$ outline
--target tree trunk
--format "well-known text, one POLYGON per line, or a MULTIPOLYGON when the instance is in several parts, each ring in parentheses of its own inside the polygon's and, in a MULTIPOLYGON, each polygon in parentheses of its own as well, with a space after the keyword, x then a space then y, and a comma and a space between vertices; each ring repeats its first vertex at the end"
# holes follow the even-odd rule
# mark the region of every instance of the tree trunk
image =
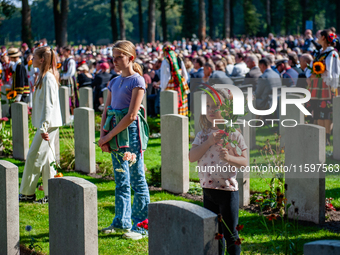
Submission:
POLYGON ((142 0, 138 0, 138 4, 139 18, 139 28, 140 38, 140 42, 144 43, 143 28, 143 20, 142 5, 142 0))
POLYGON ((59 27, 59 41, 56 43, 61 47, 63 47, 67 45, 67 37, 68 39, 67 30, 67 25, 69 6, 69 1, 67 0, 61 0, 61 7, 58 17, 59 15, 59 21, 58 19, 59 27))
POLYGON ((149 0, 149 9, 148 13, 149 18, 148 23, 148 41, 152 43, 156 42, 155 41, 155 30, 156 26, 155 11, 155 0, 149 0))
POLYGON ((60 34, 60 5, 59 0, 53 0, 53 6, 54 18, 55 32, 55 36, 56 44, 57 46, 61 46, 60 41, 61 43, 60 34))
POLYGON ((212 39, 215 39, 215 32, 214 19, 213 0, 209 0, 208 3, 209 4, 208 9, 209 25, 209 34, 212 39))
POLYGON ((224 35, 226 38, 230 38, 231 34, 230 27, 231 9, 230 8, 230 0, 224 0, 224 35))
POLYGON ((271 11, 270 6, 271 6, 270 2, 271 2, 270 0, 266 0, 266 10, 267 26, 267 33, 270 33, 271 31, 271 11))
POLYGON ((119 14, 120 30, 120 39, 122 40, 126 40, 125 29, 124 15, 123 8, 123 0, 118 0, 118 10, 119 14))
POLYGON ((205 5, 205 1, 203 0, 199 0, 199 27, 198 36, 200 41, 203 42, 205 40, 206 34, 206 22, 205 5))
POLYGON ((28 0, 22 0, 22 41, 26 43, 27 43, 29 48, 32 48, 32 39, 31 20, 31 9, 29 5, 28 0))
POLYGON ((160 0, 161 17, 161 22, 163 34, 163 40, 165 43, 168 39, 167 32, 167 28, 166 11, 166 4, 165 0, 160 0))
POLYGON ((112 37, 114 42, 118 40, 117 22, 116 11, 116 0, 111 0, 111 23, 112 33, 112 37))
POLYGON ((230 37, 233 37, 234 35, 234 28, 233 30, 234 24, 234 14, 233 12, 234 0, 229 0, 230 2, 230 37))

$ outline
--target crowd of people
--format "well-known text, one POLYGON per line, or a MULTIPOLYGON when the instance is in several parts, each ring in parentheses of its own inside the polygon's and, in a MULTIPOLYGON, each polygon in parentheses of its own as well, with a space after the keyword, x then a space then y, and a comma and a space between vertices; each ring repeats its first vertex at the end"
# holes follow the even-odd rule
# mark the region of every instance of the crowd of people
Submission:
MULTIPOLYGON (((47 179, 54 177, 50 165, 53 159, 47 141, 53 142, 56 129, 62 125, 59 107, 57 84, 69 87, 69 100, 71 117, 75 108, 79 106, 79 88, 88 87, 93 89, 95 111, 103 111, 99 144, 103 152, 110 152, 114 148, 125 156, 112 155, 112 159, 116 184, 116 195, 115 218, 110 226, 101 230, 105 233, 112 233, 121 230, 125 230, 125 238, 139 239, 143 236, 136 223, 145 220, 150 199, 145 177, 143 156, 148 140, 144 127, 147 126, 141 104, 143 97, 147 97, 148 115, 152 117, 160 113, 160 91, 173 90, 178 91, 178 113, 187 116, 190 109, 190 94, 198 89, 195 83, 213 83, 217 80, 227 84, 233 84, 236 79, 243 78, 242 83, 253 89, 256 109, 263 110, 271 108, 272 88, 285 86, 305 88, 311 92, 311 100, 304 106, 312 112, 312 123, 325 127, 327 142, 330 142, 332 118, 332 98, 338 95, 339 78, 340 74, 339 45, 334 27, 317 32, 314 38, 310 30, 306 30, 304 38, 289 36, 275 38, 271 33, 265 38, 249 38, 199 41, 195 40, 174 41, 170 43, 141 43, 133 44, 128 41, 119 41, 114 44, 99 46, 90 45, 85 47, 82 45, 51 48, 44 39, 37 43, 34 49, 29 49, 25 42, 20 49, 13 47, 1 47, 1 85, 9 87, 14 92, 15 100, 42 106, 33 108, 33 125, 39 128, 29 151, 30 158, 26 163, 20 190, 20 201, 34 201, 36 185, 41 172, 43 176, 45 196, 39 203, 48 202, 47 179), (133 207, 131 209, 130 184, 135 192, 133 207), (103 99, 103 90, 108 90, 107 101, 103 99)), ((215 127, 210 126, 215 120, 221 117, 210 97, 207 101, 207 115, 202 123, 202 131, 197 134, 189 155, 191 162, 198 161, 198 165, 203 166, 208 163, 225 162, 236 167, 247 165, 247 147, 241 134, 237 131, 230 134, 231 140, 237 140, 241 155, 234 152, 232 148, 220 148, 218 142, 223 134, 215 127)), ((238 185, 235 172, 228 176, 220 176, 216 178, 200 173, 200 180, 204 193, 204 207, 221 214, 237 238, 235 227, 238 221, 238 185)), ((228 232, 224 228, 229 254, 240 254, 240 246, 231 247, 233 242, 228 232)), ((220 89, 210 90, 215 93, 216 99, 232 100, 230 92, 220 89)))

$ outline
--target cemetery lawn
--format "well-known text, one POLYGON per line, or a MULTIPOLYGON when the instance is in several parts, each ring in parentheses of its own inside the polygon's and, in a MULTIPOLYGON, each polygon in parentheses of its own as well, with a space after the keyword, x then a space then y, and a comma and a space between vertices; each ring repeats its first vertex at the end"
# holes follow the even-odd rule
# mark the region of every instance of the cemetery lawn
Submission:
MULTIPOLYGON (((146 238, 136 241, 130 241, 121 238, 121 234, 105 235, 99 232, 99 230, 110 225, 114 216, 115 186, 114 181, 101 178, 97 179, 80 173, 63 171, 64 176, 73 176, 83 178, 95 184, 98 190, 98 232, 99 254, 148 254, 148 239, 146 238)), ((25 231, 25 225, 32 225, 31 235, 45 254, 49 254, 49 228, 48 205, 38 205, 30 203, 20 203, 20 242, 26 246, 30 245, 30 240, 29 233, 25 231)), ((262 217, 255 213, 239 210, 239 224, 244 224, 244 228, 240 233, 240 237, 244 239, 242 245, 242 254, 273 254, 270 241, 269 234, 261 222, 262 217)), ((298 254, 303 254, 303 243, 321 239, 339 239, 340 235, 310 224, 308 225, 299 225, 298 232, 291 230, 289 237, 293 242, 297 242, 298 254)), ((149 184, 159 186, 159 171, 161 164, 161 138, 154 138, 149 141, 148 149, 145 154, 145 163, 148 170, 146 174, 149 184)), ((333 204, 339 211, 340 207, 340 182, 338 178, 326 178, 326 197, 334 197, 333 204)), ((191 200, 162 191, 150 191, 151 202, 166 200, 178 200, 190 202, 203 206, 201 202, 191 200)), ((101 163, 100 167, 102 175, 108 175, 112 174, 112 167, 109 154, 103 154, 98 146, 96 149, 96 159, 97 163, 101 163)), ((60 151, 66 150, 72 143, 71 129, 67 126, 60 129, 60 151)), ((252 178, 250 182, 250 187, 252 192, 262 192, 268 189, 268 185, 262 178, 252 178)), ((257 144, 263 146, 267 139, 273 140, 274 134, 268 135, 268 130, 257 130, 257 144)), ((20 183, 25 163, 11 158, 2 158, 11 162, 19 167, 19 181, 20 183)), ((266 161, 257 150, 251 150, 251 158, 256 157, 258 163, 266 161)), ((190 176, 191 180, 197 180, 197 178, 191 165, 191 171, 190 176)), ((331 164, 339 163, 328 157, 326 163, 331 164)), ((43 197, 43 191, 37 191, 37 200, 43 197)), ((281 220, 275 222, 275 225, 280 226, 281 220)), ((96 142, 99 138, 99 132, 96 132, 96 142)), ((278 244, 283 245, 283 241, 278 241, 278 244)), ((327 147, 327 151, 333 148, 327 147)))

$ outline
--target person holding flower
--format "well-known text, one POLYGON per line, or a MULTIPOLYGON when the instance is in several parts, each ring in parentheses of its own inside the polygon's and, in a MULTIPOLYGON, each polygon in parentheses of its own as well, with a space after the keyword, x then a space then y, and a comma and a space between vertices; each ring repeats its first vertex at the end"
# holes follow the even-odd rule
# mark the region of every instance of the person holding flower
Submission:
POLYGON ((123 236, 123 238, 137 240, 142 238, 144 231, 136 225, 145 220, 148 214, 148 206, 150 199, 148 186, 145 178, 143 152, 146 148, 148 140, 148 126, 145 120, 145 112, 141 104, 145 91, 145 83, 141 66, 135 62, 136 56, 136 50, 134 45, 130 41, 116 41, 113 47, 113 55, 115 67, 123 72, 121 75, 112 79, 108 86, 108 93, 103 114, 101 125, 100 139, 98 143, 103 152, 107 152, 111 153, 112 160, 116 185, 115 192, 115 216, 110 226, 101 230, 105 233, 113 233, 119 231, 127 232, 123 236), (132 209, 131 206, 131 191, 130 184, 134 192, 134 199, 132 209), (133 226, 131 223, 131 218, 133 221, 133 226))
POLYGON ((48 202, 48 180, 56 174, 55 168, 50 164, 55 161, 54 139, 58 133, 58 129, 62 124, 61 112, 59 102, 59 83, 58 85, 59 75, 57 68, 56 55, 51 47, 40 47, 35 49, 33 60, 33 67, 39 68, 40 72, 35 86, 35 91, 33 95, 32 120, 33 126, 38 128, 28 152, 21 183, 19 199, 20 202, 35 202, 36 197, 35 192, 40 176, 42 175, 43 183, 44 197, 35 203, 43 204, 48 202))
POLYGON ((332 98, 338 95, 338 89, 340 70, 340 62, 338 53, 334 50, 334 46, 337 40, 337 36, 330 30, 326 29, 319 34, 318 41, 323 48, 317 53, 306 72, 308 87, 311 93, 311 104, 313 111, 313 117, 317 122, 318 125, 325 127, 326 131, 326 143, 330 144, 331 125, 332 113, 332 98))
MULTIPOLYGON (((192 147, 189 153, 189 158, 190 162, 198 162, 200 183, 203 190, 203 199, 204 207, 217 214, 222 214, 220 222, 224 221, 227 225, 221 224, 219 227, 223 234, 227 242, 227 250, 229 255, 239 255, 241 251, 240 245, 235 243, 239 238, 237 229, 238 221, 239 200, 238 185, 236 178, 237 172, 236 168, 248 165, 247 146, 242 135, 237 129, 233 128, 228 132, 225 130, 220 130, 218 126, 213 124, 216 119, 228 118, 225 105, 230 105, 231 98, 226 90, 213 88, 207 92, 207 110, 206 115, 201 115, 200 120, 202 131, 198 132, 192 144, 192 147), (222 170, 213 172, 209 171, 210 166, 222 170)), ((222 245, 219 245, 219 254, 222 254, 222 245)))

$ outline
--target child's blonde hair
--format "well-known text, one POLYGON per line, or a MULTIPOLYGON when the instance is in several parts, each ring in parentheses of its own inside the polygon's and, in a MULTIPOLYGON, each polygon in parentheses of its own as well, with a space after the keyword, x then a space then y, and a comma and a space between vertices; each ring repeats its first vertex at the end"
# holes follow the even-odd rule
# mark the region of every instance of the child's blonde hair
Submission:
POLYGON ((45 47, 39 47, 34 50, 34 54, 38 56, 40 58, 44 58, 44 60, 39 71, 39 75, 36 84, 34 85, 40 89, 42 86, 42 81, 48 71, 51 70, 51 71, 55 78, 58 84, 59 78, 59 73, 57 69, 57 66, 56 55, 52 48, 47 46, 43 46, 45 47))
MULTIPOLYGON (((200 126, 204 133, 208 133, 210 128, 212 128, 212 124, 206 117, 206 115, 201 115, 200 118, 199 123, 200 121, 200 126)), ((217 89, 212 86, 221 98, 222 104, 226 101, 224 100, 231 100, 232 98, 229 94, 227 90, 223 89, 217 89)), ((214 92, 212 90, 208 89, 207 90, 217 99, 214 92)), ((209 96, 206 92, 204 93, 208 95, 206 96, 209 96)))
POLYGON ((133 70, 143 76, 143 73, 142 68, 138 63, 134 62, 136 59, 136 49, 134 45, 134 44, 129 41, 125 40, 120 40, 115 43, 112 49, 114 50, 115 49, 120 51, 124 54, 128 56, 133 56, 133 70))

